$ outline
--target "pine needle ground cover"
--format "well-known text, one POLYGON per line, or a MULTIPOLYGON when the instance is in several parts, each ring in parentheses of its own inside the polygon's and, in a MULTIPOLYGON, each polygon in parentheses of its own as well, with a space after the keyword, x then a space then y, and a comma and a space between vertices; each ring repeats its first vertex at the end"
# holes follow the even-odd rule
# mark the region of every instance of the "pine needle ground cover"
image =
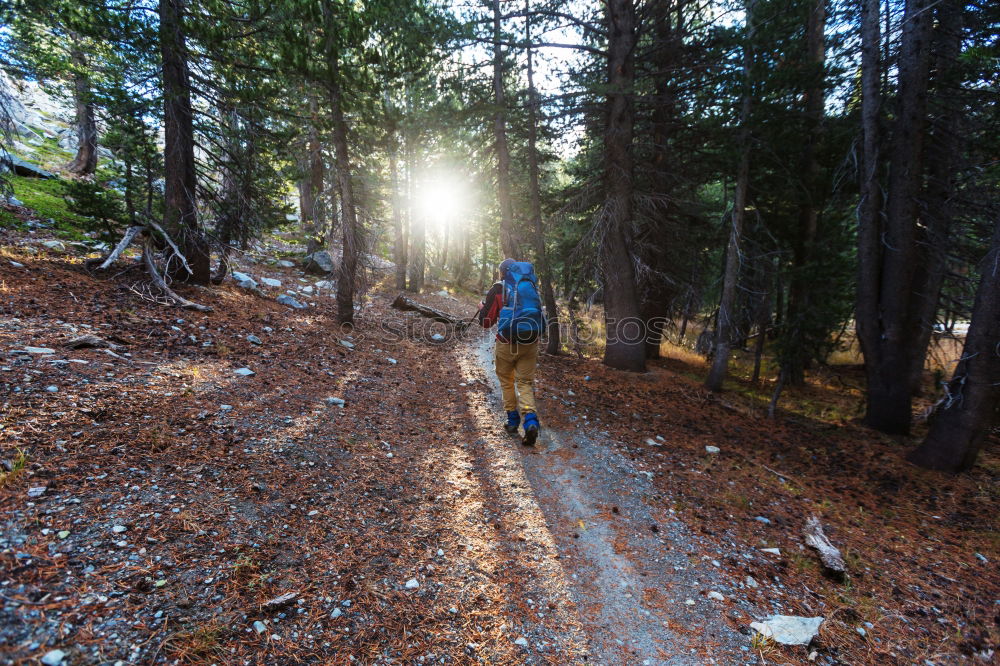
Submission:
MULTIPOLYGON (((586 648, 573 619, 589 615, 563 593, 540 607, 542 574, 516 527, 521 517, 496 510, 489 485, 480 485, 475 467, 454 457, 476 446, 476 420, 466 414, 461 342, 438 347, 412 338, 376 343, 379 327, 399 314, 389 309, 392 292, 373 291, 350 348, 331 318, 332 302, 296 312, 232 285, 199 294, 216 312, 193 313, 142 301, 129 288, 129 276, 100 280, 86 274, 79 259, 26 252, 24 233, 6 231, 1 268, 4 368, 3 458, 25 462, 0 491, 3 514, 3 651, 11 660, 39 657, 50 645, 70 646, 77 664, 132 658, 142 663, 343 663, 410 662, 432 655, 449 663, 579 663, 586 648), (88 332, 115 342, 118 351, 64 348, 65 341, 88 332), (10 355, 28 345, 58 350, 51 356, 10 355), (515 641, 525 634, 539 647, 529 657, 515 641), (331 395, 346 401, 342 408, 324 402, 331 395), (256 372, 250 378, 233 374, 244 366, 256 372)), ((752 615, 783 613, 827 617, 814 647, 827 663, 940 663, 986 652, 997 643, 995 605, 1000 592, 994 564, 1000 556, 996 522, 999 465, 992 446, 972 474, 946 478, 912 469, 900 457, 906 445, 848 422, 788 415, 768 421, 741 397, 714 398, 693 381, 662 366, 638 376, 608 369, 592 361, 548 357, 540 367, 539 394, 547 428, 601 433, 653 481, 650 510, 665 523, 679 519, 711 544, 688 559, 716 568, 728 581, 725 622, 746 633, 752 615), (802 546, 801 527, 809 515, 818 515, 850 564, 846 580, 825 578, 814 554, 802 546)), ((805 664, 807 650, 758 644, 753 659, 805 664)), ((664 607, 671 581, 649 579, 642 599, 648 608, 664 607)), ((430 295, 421 297, 442 308, 472 312, 470 302, 430 295)), ((700 655, 711 657, 712 645, 693 641, 700 655)))

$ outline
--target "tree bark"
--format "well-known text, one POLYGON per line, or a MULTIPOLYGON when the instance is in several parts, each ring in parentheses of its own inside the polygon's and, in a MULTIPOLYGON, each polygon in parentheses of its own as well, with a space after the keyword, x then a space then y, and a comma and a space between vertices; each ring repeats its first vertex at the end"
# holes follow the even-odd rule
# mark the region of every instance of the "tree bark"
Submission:
POLYGON ((634 183, 634 169, 632 151, 634 127, 633 92, 634 78, 634 53, 637 41, 637 16, 634 0, 607 0, 608 52, 606 123, 604 138, 604 162, 605 199, 600 223, 602 228, 599 250, 603 279, 606 332, 604 363, 618 369, 641 372, 646 370, 645 335, 641 319, 633 259, 625 235, 632 223, 634 183))
POLYGON ((77 153, 68 168, 70 172, 85 176, 93 174, 96 170, 97 162, 97 130, 95 112, 87 69, 88 65, 83 51, 75 39, 70 56, 73 66, 73 94, 76 117, 76 126, 78 141, 77 153))
POLYGON ((968 469, 974 464, 992 425, 997 422, 1000 399, 1000 289, 1000 217, 997 217, 989 251, 981 266, 981 279, 977 292, 971 320, 961 358, 946 389, 946 396, 932 414, 930 431, 924 441, 909 457, 911 461, 921 466, 939 470, 956 472, 968 469))
MULTIPOLYGON (((907 0, 904 16, 898 68, 898 108, 892 136, 884 229, 879 227, 878 212, 863 221, 859 236, 859 255, 863 272, 859 278, 858 320, 859 338, 865 358, 867 381, 865 422, 871 427, 890 434, 908 434, 912 412, 912 377, 923 365, 926 349, 917 349, 920 338, 918 292, 923 292, 927 284, 917 284, 919 253, 917 248, 918 204, 923 174, 930 30, 933 16, 928 10, 929 0, 907 0)), ((868 50, 874 32, 871 8, 867 9, 863 40, 868 50)), ((872 191, 864 188, 878 185, 863 183, 863 196, 872 197, 872 191)), ((872 64, 870 55, 863 49, 863 63, 872 64)), ((862 179, 874 178, 866 173, 862 179)), ((863 83, 864 94, 869 88, 863 83)))
POLYGON ((875 355, 878 348, 879 277, 880 273, 880 240, 882 199, 879 174, 881 137, 880 36, 880 0, 863 0, 861 7, 861 121, 862 141, 860 179, 860 197, 857 211, 858 225, 858 255, 855 324, 860 347, 869 373, 876 365, 875 355))
POLYGON ((678 286, 682 281, 676 272, 679 268, 678 258, 668 240, 671 236, 688 238, 689 230, 682 228, 683 218, 679 216, 675 202, 676 175, 673 171, 675 164, 671 151, 671 135, 677 122, 676 83, 672 74, 680 65, 681 41, 680 24, 684 1, 665 1, 651 5, 654 37, 655 69, 658 73, 654 85, 653 111, 651 116, 652 150, 651 178, 655 209, 653 218, 640 243, 637 252, 646 269, 639 280, 640 312, 646 329, 646 356, 650 359, 659 358, 666 318, 678 294, 678 286), (676 20, 673 11, 676 5, 676 20))
POLYGON ((961 48, 964 3, 959 0, 944 0, 934 6, 936 20, 933 37, 934 70, 930 77, 932 88, 929 94, 930 112, 930 130, 925 149, 927 170, 921 215, 923 223, 917 227, 917 259, 914 278, 915 322, 914 350, 919 355, 911 365, 910 391, 913 396, 921 393, 927 352, 936 321, 936 317, 946 273, 953 213, 952 202, 956 192, 956 174, 958 170, 958 160, 963 148, 962 134, 959 129, 961 110, 960 100, 961 76, 958 65, 961 48))
MULTIPOLYGON (((407 184, 407 206, 409 222, 410 245, 409 264, 409 277, 408 292, 419 293, 424 286, 425 278, 426 250, 426 226, 423 214, 417 209, 415 193, 416 181, 415 175, 419 169, 417 161, 417 129, 408 126, 408 130, 406 134, 406 158, 408 175, 407 184)), ((410 114, 414 113, 410 90, 407 88, 407 107, 410 114)))
POLYGON ((497 187, 500 212, 500 234, 501 248, 505 257, 520 259, 520 250, 513 223, 513 209, 511 196, 510 159, 506 133, 506 99, 503 81, 503 53, 501 35, 501 19, 500 0, 493 0, 493 29, 494 33, 493 52, 493 81, 495 110, 494 119, 494 134, 497 169, 497 187))
POLYGON ((170 277, 206 286, 210 281, 210 260, 208 246, 198 222, 195 200, 196 194, 196 174, 193 124, 187 51, 184 29, 184 0, 160 0, 159 7, 164 109, 164 228, 177 239, 191 269, 190 274, 175 265, 170 267, 170 277))
POLYGON ((806 271, 814 258, 814 246, 818 232, 821 189, 817 151, 824 113, 825 97, 825 38, 826 0, 814 0, 806 19, 806 63, 808 84, 805 91, 805 111, 806 131, 801 162, 803 184, 799 215, 798 235, 793 250, 794 270, 790 281, 787 319, 788 341, 782 360, 789 386, 801 386, 804 382, 804 374, 810 341, 805 330, 808 318, 813 316, 810 297, 812 276, 806 271))
POLYGON ((399 290, 406 290, 407 245, 399 190, 398 155, 398 146, 396 125, 394 121, 390 126, 388 138, 391 200, 394 234, 394 241, 393 256, 395 264, 395 287, 399 290))
POLYGON ((322 248, 325 240, 322 198, 324 188, 325 174, 318 124, 319 123, 317 101, 314 94, 309 92, 309 110, 310 118, 306 145, 308 166, 302 184, 302 223, 307 235, 307 253, 310 254, 322 248))
POLYGON ((741 260, 741 244, 748 193, 751 138, 750 125, 752 106, 752 76, 753 56, 752 41, 755 35, 754 16, 755 0, 746 0, 746 41, 743 58, 744 82, 740 115, 740 143, 742 149, 737 170, 737 177, 731 219, 731 227, 727 249, 723 286, 717 318, 712 365, 705 384, 710 391, 716 392, 721 391, 728 367, 734 324, 737 289, 741 260))
POLYGON ((362 247, 362 232, 357 214, 355 195, 351 178, 351 165, 339 70, 339 54, 334 50, 330 50, 327 55, 330 78, 328 84, 332 121, 337 183, 340 199, 342 235, 342 259, 340 264, 337 285, 337 319, 342 324, 353 324, 354 316, 354 297, 357 291, 357 278, 358 262, 362 247))
MULTIPOLYGON (((561 345, 557 305, 553 289, 549 262, 546 249, 541 207, 539 158, 537 148, 537 132, 538 116, 540 105, 534 84, 533 51, 529 46, 527 50, 528 116, 528 155, 530 206, 534 245, 542 296, 547 314, 547 328, 546 353, 554 355, 559 353, 561 345)), ((527 44, 531 43, 530 0, 525 0, 525 40, 527 44)))

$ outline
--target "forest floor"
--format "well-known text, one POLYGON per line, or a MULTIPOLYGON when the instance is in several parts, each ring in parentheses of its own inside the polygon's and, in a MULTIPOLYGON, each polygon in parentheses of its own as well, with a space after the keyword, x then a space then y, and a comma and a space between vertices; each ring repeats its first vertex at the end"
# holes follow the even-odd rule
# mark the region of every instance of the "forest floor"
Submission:
MULTIPOLYGON (((951 477, 918 470, 902 460, 913 441, 881 437, 844 416, 842 410, 790 410, 769 421, 746 389, 713 396, 700 389, 697 364, 667 358, 642 375, 616 372, 590 359, 542 356, 537 384, 544 434, 536 448, 525 448, 501 430, 488 333, 457 337, 390 308, 393 292, 373 287, 351 333, 336 327, 334 295, 295 269, 245 257, 240 269, 293 286, 310 308, 294 311, 272 299, 282 290, 264 287, 264 297, 232 284, 183 292, 215 310, 198 314, 143 300, 130 288, 142 279, 137 271, 97 278, 84 271, 81 256, 44 248, 45 233, 0 230, 0 458, 7 462, 0 472, 0 662, 33 664, 61 649, 64 664, 166 663, 267 664, 323 663, 664 664, 804 663, 899 664, 995 663, 1000 645, 1000 458, 995 435, 972 473, 951 477), (748 624, 770 614, 822 616, 825 621, 811 646, 788 647, 755 638, 748 624), (828 578, 802 536, 804 521, 816 514, 849 563, 847 579, 828 578), (65 343, 85 333, 113 343, 112 349, 69 349, 65 343)), ((471 295, 445 292, 419 295, 429 305, 467 316, 475 310, 471 295)), ((817 383, 787 399, 789 405, 837 404, 843 390, 817 383)))

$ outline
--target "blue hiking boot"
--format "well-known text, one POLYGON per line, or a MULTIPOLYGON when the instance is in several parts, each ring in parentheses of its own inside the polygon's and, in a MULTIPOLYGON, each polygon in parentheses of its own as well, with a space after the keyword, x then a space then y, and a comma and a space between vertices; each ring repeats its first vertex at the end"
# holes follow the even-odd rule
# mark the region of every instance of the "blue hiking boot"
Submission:
POLYGON ((519 412, 515 410, 506 412, 507 416, 506 422, 504 426, 508 434, 516 434, 521 421, 519 412))
POLYGON ((528 446, 533 446, 537 439, 540 429, 540 427, 537 416, 534 412, 527 412, 524 417, 524 436, 522 440, 522 444, 528 446))

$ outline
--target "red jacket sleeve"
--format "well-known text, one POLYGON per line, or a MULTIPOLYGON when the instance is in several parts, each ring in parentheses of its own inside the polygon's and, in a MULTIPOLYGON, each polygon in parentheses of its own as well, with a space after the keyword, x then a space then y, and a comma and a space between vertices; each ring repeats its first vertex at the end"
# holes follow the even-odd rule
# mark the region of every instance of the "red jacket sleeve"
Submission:
POLYGON ((502 304, 503 298, 503 292, 502 283, 497 282, 492 287, 482 302, 476 316, 478 322, 482 327, 487 329, 496 324, 502 304))

